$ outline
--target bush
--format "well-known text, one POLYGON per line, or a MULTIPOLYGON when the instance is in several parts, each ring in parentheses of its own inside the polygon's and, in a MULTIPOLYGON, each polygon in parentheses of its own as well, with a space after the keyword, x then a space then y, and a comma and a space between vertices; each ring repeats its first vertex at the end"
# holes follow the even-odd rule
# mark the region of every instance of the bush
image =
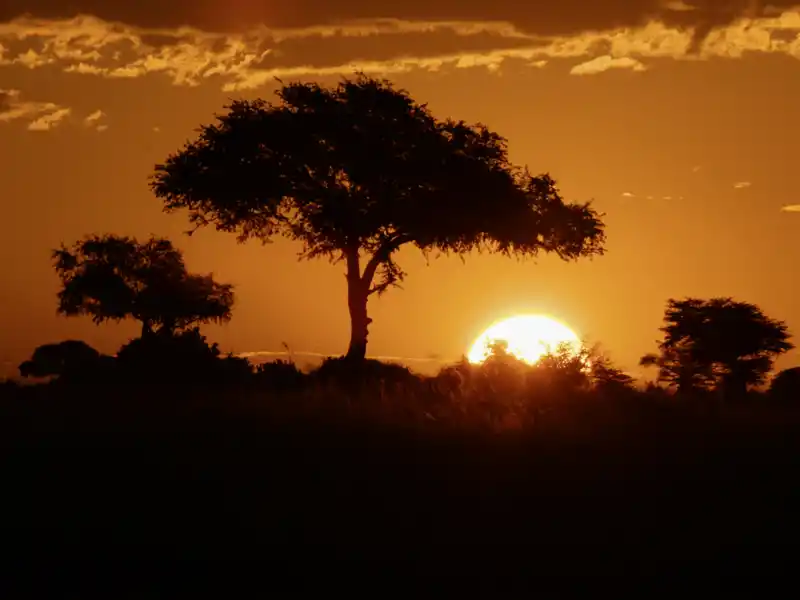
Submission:
POLYGON ((796 367, 781 371, 772 380, 768 394, 769 399, 783 403, 790 402, 798 402, 800 399, 800 367, 796 367))
POLYGON ((119 374, 126 381, 171 383, 183 384, 219 382, 229 382, 243 379, 252 374, 252 368, 248 360, 229 355, 222 356, 217 344, 208 344, 205 337, 200 333, 198 327, 172 335, 165 333, 156 333, 135 339, 122 347, 117 355, 119 374))

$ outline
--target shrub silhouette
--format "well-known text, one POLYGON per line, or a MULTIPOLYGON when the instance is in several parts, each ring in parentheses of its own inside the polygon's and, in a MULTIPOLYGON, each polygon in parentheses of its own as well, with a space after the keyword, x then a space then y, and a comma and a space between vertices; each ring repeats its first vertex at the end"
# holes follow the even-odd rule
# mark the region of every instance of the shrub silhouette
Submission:
POLYGON ((229 355, 223 357, 216 343, 208 344, 205 336, 200 333, 199 328, 193 328, 174 334, 169 334, 164 330, 132 340, 121 348, 116 356, 122 377, 129 381, 183 384, 218 382, 229 382, 243 379, 252 374, 252 368, 247 360, 229 355))
POLYGON ((323 360, 320 366, 311 372, 311 378, 320 383, 333 385, 347 389, 374 389, 379 390, 381 386, 402 389, 406 386, 415 387, 421 379, 406 367, 398 364, 388 363, 373 359, 367 359, 357 362, 350 360, 346 357, 330 357, 323 360))
POLYGON ((234 299, 232 286, 215 282, 211 275, 195 275, 187 272, 181 252, 172 246, 170 240, 153 238, 141 243, 134 238, 107 235, 88 237, 68 248, 64 246, 53 252, 56 271, 63 283, 59 295, 58 313, 68 316, 88 315, 97 323, 131 318, 141 322, 143 336, 159 331, 171 334, 197 324, 215 321, 224 322, 229 320, 234 299))
POLYGON ((499 340, 494 342, 486 359, 478 364, 469 363, 465 357, 460 362, 444 367, 431 381, 431 387, 439 397, 447 400, 463 414, 484 415, 490 425, 498 425, 510 419, 521 424, 556 404, 582 399, 595 390, 608 397, 612 390, 624 390, 625 397, 635 393, 631 378, 615 367, 609 359, 595 355, 594 351, 584 349, 578 352, 569 344, 561 344, 531 365, 509 353, 506 341, 499 340))
POLYGON ((800 400, 800 366, 783 370, 776 374, 772 381, 768 392, 770 399, 782 402, 791 402, 798 403, 800 400))
POLYGON ((109 375, 114 365, 113 357, 106 356, 82 341, 76 340, 68 340, 57 343, 41 345, 34 350, 32 357, 19 365, 20 375, 24 378, 57 378, 62 381, 86 381, 103 378, 104 375, 109 375))
POLYGON ((602 395, 606 396, 627 395, 634 391, 635 387, 635 381, 633 377, 613 365, 611 361, 606 357, 601 355, 596 355, 591 359, 590 370, 590 377, 593 388, 602 395))
POLYGON ((790 336, 785 323, 768 318, 756 305, 725 298, 702 299, 689 298, 682 300, 669 300, 664 319, 664 340, 659 343, 660 355, 646 355, 641 364, 658 366, 660 380, 675 386, 681 391, 694 391, 700 389, 714 389, 730 399, 743 397, 749 387, 762 384, 771 368, 775 357, 795 347, 788 341, 790 336))
POLYGON ((265 242, 278 234, 303 243, 301 258, 324 258, 345 264, 351 330, 347 358, 365 359, 369 323, 367 299, 401 282, 405 274, 395 260, 398 249, 409 244, 424 252, 465 254, 476 249, 523 257, 552 252, 566 261, 602 253, 605 226, 589 204, 566 204, 550 175, 534 176, 509 162, 506 139, 482 125, 435 118, 429 110, 389 82, 360 76, 328 89, 313 83, 290 83, 277 90, 278 104, 261 100, 233 102, 215 124, 201 126, 198 138, 157 166, 150 185, 168 212, 186 208, 194 226, 213 225, 220 231, 236 232, 240 241, 256 238, 265 242))
POLYGON ((294 362, 283 360, 276 360, 257 365, 255 372, 255 380, 260 383, 271 389, 282 391, 301 388, 306 379, 306 374, 299 369, 294 362))

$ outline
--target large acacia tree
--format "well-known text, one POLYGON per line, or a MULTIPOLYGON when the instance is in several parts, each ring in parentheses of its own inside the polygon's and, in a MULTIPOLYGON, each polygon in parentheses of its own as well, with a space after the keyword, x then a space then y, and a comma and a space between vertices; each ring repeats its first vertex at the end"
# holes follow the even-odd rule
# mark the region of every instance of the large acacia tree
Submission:
POLYGON ((266 242, 279 235, 302 242, 301 258, 323 257, 345 264, 351 329, 348 358, 361 359, 366 354, 369 297, 399 283, 405 274, 395 261, 396 251, 408 244, 422 250, 463 255, 471 250, 488 250, 508 255, 531 256, 550 251, 567 260, 601 253, 604 240, 603 223, 589 204, 566 204, 549 175, 534 176, 509 162, 506 139, 482 125, 435 118, 429 109, 392 84, 360 75, 329 89, 310 82, 281 85, 274 103, 260 99, 235 101, 211 124, 200 127, 198 137, 157 166, 150 185, 168 212, 186 208, 195 227, 207 225, 238 234, 240 242, 253 238, 266 242))
POLYGON ((67 316, 89 315, 95 323, 133 319, 142 323, 142 337, 159 332, 166 335, 172 335, 197 324, 215 321, 224 322, 230 319, 234 297, 231 285, 217 283, 211 275, 201 275, 188 273, 181 252, 167 239, 153 237, 143 242, 124 236, 105 235, 88 237, 68 247, 63 246, 53 252, 55 267, 63 285, 58 294, 58 313, 67 316))

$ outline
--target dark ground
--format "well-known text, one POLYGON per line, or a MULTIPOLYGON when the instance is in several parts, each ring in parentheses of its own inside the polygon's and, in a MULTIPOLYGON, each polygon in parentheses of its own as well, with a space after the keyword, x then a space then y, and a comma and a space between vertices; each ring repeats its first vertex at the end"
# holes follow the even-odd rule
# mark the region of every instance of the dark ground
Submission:
POLYGON ((41 565, 48 574, 115 573, 111 566, 160 565, 176 578, 180 568, 198 573, 198 564, 256 560, 265 577, 275 580, 295 572, 351 574, 357 578, 391 576, 393 581, 409 583, 454 575, 455 581, 513 575, 601 575, 605 576, 790 573, 796 562, 800 524, 800 414, 795 410, 739 411, 735 417, 644 417, 617 422, 584 423, 583 434, 561 435, 554 429, 526 434, 484 435, 370 425, 321 417, 279 415, 231 404, 184 404, 162 390, 161 400, 135 404, 107 392, 10 401, 2 409, 2 504, 0 527, 5 565, 41 565))

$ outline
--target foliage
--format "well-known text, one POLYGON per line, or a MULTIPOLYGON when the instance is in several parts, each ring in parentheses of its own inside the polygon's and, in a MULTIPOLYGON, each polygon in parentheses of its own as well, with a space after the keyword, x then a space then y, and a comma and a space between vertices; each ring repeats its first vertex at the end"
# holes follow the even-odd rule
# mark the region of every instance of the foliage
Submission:
POLYGON ((640 361, 640 366, 651 367, 656 367, 658 371, 657 381, 682 393, 692 393, 710 390, 714 384, 713 370, 711 365, 701 363, 689 351, 685 343, 678 347, 668 348, 662 348, 660 354, 651 353, 643 356, 640 361))
POLYGON ((783 370, 776 374, 771 383, 769 390, 769 395, 773 400, 798 402, 800 399, 800 366, 783 370))
POLYGON ((247 360, 231 356, 222 356, 217 343, 209 344, 198 328, 191 328, 172 335, 164 330, 131 341, 122 347, 116 355, 122 377, 137 381, 156 381, 167 384, 172 383, 194 383, 242 379, 252 374, 252 368, 247 360))
POLYGON ((715 388, 728 396, 740 396, 750 387, 762 384, 771 368, 775 357, 793 348, 787 326, 782 322, 768 318, 757 306, 727 298, 714 298, 707 300, 689 298, 682 300, 669 300, 664 318, 664 338, 659 344, 660 354, 643 356, 642 364, 658 366, 660 379, 683 390, 715 388))
POLYGON ((41 345, 34 350, 32 357, 19 365, 20 375, 24 378, 48 378, 55 377, 63 379, 86 379, 99 377, 101 370, 109 368, 113 358, 105 356, 84 342, 77 340, 68 340, 57 343, 41 345))
POLYGON ((237 233, 240 241, 256 238, 266 243, 278 235, 302 242, 301 258, 323 257, 346 265, 351 325, 349 357, 364 359, 367 340, 367 299, 373 294, 380 294, 403 279, 405 273, 395 261, 395 253, 406 244, 424 251, 463 255, 474 249, 524 257, 550 251, 567 260, 603 253, 604 227, 599 215, 587 204, 566 204, 550 175, 534 176, 509 162, 506 139, 482 125, 435 118, 429 109, 387 81, 359 76, 327 89, 313 83, 290 83, 277 90, 278 103, 259 100, 233 102, 214 124, 201 126, 198 137, 156 167, 151 187, 169 212, 185 208, 194 227, 213 225, 219 230, 237 233))
POLYGON ((95 323, 131 318, 141 322, 143 335, 160 330, 172 333, 200 323, 229 321, 234 298, 231 285, 216 283, 211 275, 188 274, 181 252, 173 246, 169 240, 153 237, 142 243, 133 238, 105 235, 88 237, 69 248, 64 246, 53 252, 56 270, 62 282, 62 288, 58 295, 58 313, 68 316, 89 315, 95 323))
POLYGON ((388 388, 409 390, 417 388, 420 382, 419 377, 410 371, 407 367, 393 363, 388 363, 372 359, 357 361, 349 360, 345 357, 331 357, 323 360, 320 366, 310 373, 311 377, 314 382, 335 388, 352 391, 378 390, 381 395, 388 388))
POLYGON ((604 394, 611 395, 631 392, 634 388, 635 381, 633 377, 613 365, 607 357, 600 355, 596 355, 591 359, 590 368, 590 378, 594 388, 604 394))
POLYGON ((255 372, 255 378, 258 382, 262 382, 269 387, 280 390, 296 388, 303 384, 305 375, 292 361, 276 360, 257 365, 255 372))

